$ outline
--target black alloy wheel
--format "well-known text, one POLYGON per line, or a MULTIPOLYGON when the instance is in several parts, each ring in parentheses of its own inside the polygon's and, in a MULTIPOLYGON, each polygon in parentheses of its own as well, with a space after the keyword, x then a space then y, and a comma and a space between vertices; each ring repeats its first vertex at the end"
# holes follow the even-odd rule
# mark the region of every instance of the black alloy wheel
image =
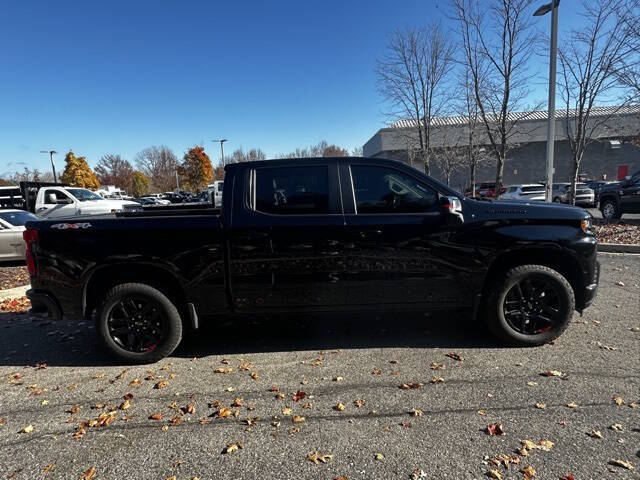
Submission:
POLYGON ((110 337, 120 348, 133 353, 142 353, 154 351, 164 340, 168 333, 168 323, 164 317, 161 306, 152 299, 142 296, 131 295, 122 298, 112 306, 108 313, 107 325, 110 337))
POLYGON ((503 310, 505 319, 511 328, 524 335, 537 335, 548 331, 561 321, 562 311, 562 292, 558 289, 558 284, 546 276, 532 274, 515 283, 506 294, 503 304, 503 310))

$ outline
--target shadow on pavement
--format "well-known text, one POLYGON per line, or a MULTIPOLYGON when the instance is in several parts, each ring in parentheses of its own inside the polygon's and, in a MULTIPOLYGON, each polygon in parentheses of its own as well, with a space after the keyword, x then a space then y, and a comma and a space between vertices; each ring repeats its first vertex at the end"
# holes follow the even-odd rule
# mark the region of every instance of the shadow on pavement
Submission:
MULTIPOLYGON (((243 317, 232 321, 206 325, 196 332, 187 332, 182 343, 172 356, 185 358, 265 352, 396 347, 431 348, 492 348, 500 346, 484 329, 461 314, 453 312, 427 314, 414 312, 280 315, 268 317, 243 317)), ((92 322, 52 321, 43 316, 2 313, 0 317, 0 366, 18 366, 45 363, 49 366, 107 366, 121 364, 98 346, 92 322)))

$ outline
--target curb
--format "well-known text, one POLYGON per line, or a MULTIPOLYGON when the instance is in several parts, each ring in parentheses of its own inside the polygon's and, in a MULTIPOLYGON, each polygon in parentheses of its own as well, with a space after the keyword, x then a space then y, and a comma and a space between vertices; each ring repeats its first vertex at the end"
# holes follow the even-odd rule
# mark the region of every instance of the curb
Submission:
POLYGON ((0 300, 3 300, 13 298, 18 298, 23 296, 27 293, 25 292, 30 288, 30 285, 22 286, 9 289, 0 290, 0 300))
POLYGON ((598 243, 597 248, 597 252, 610 253, 631 253, 640 254, 640 244, 625 244, 603 243, 598 243))

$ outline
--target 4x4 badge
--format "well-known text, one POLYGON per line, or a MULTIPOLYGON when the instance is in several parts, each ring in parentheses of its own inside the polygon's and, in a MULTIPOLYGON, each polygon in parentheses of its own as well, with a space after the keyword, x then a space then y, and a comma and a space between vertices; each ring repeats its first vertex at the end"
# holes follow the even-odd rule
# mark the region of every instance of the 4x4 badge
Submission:
POLYGON ((62 223, 54 224, 49 228, 56 229, 64 230, 69 229, 84 229, 89 228, 93 225, 87 222, 83 223, 62 223))

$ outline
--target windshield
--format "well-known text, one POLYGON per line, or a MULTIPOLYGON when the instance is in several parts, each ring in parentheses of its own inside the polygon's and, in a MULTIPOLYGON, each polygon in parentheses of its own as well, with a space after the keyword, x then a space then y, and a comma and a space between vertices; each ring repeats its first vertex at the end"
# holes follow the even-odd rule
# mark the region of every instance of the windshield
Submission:
POLYGON ((0 218, 14 226, 24 226, 27 221, 39 220, 38 217, 28 212, 18 211, 20 212, 0 212, 0 218))
POLYGON ((74 188, 68 190, 75 198, 82 202, 82 201, 103 200, 103 198, 97 194, 86 189, 74 188))

